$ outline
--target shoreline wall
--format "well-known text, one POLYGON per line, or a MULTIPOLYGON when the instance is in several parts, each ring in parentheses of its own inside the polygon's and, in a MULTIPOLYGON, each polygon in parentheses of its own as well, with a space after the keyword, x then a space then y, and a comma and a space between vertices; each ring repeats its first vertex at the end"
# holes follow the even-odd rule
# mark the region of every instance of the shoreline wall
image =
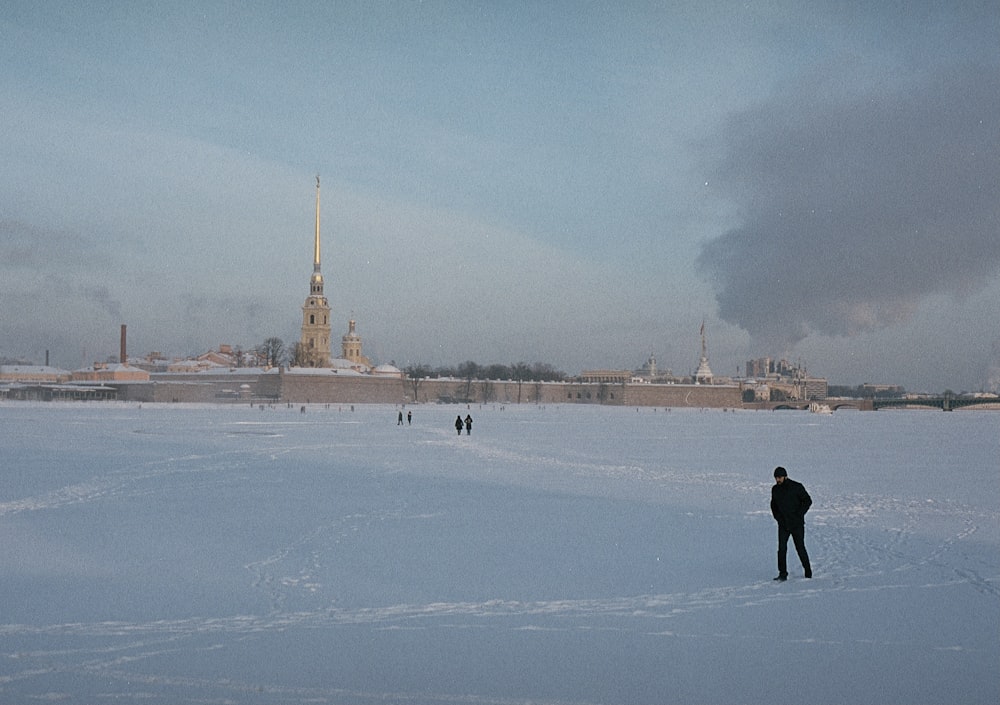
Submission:
POLYGON ((402 404, 416 403, 505 404, 593 404, 615 406, 644 406, 708 408, 739 408, 743 406, 739 387, 735 385, 696 385, 562 382, 520 382, 509 380, 405 379, 364 375, 338 375, 326 369, 314 372, 275 372, 242 374, 237 371, 227 375, 181 374, 153 374, 150 382, 114 384, 120 400, 155 402, 240 403, 361 403, 402 404))
POLYGON ((742 406, 741 392, 737 385, 692 385, 614 384, 568 382, 519 382, 506 380, 480 380, 426 379, 415 383, 411 380, 404 380, 407 403, 425 403, 446 402, 462 403, 535 404, 552 404, 557 403, 626 406, 699 407, 706 408, 738 408, 742 406))

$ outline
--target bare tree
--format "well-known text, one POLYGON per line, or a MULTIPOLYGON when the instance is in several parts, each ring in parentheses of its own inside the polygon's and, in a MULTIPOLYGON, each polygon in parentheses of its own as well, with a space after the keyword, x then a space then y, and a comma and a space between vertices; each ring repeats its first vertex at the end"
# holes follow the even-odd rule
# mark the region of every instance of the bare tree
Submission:
POLYGON ((472 381, 478 378, 480 369, 477 363, 470 361, 466 361, 458 366, 458 370, 459 376, 465 378, 465 387, 462 397, 467 400, 471 399, 472 395, 472 381))
POLYGON ((265 362, 268 366, 277 367, 284 363, 287 351, 284 342, 279 338, 275 337, 271 337, 266 339, 258 349, 258 354, 265 362))
POLYGON ((412 390, 412 401, 418 401, 419 388, 422 382, 427 378, 431 376, 431 370, 428 366, 421 364, 409 366, 404 370, 406 374, 412 390))
POLYGON ((558 370, 546 363, 536 362, 531 367, 531 375, 530 379, 538 381, 560 381, 566 378, 566 374, 558 370))
POLYGON ((479 378, 492 380, 511 379, 511 368, 502 364, 495 363, 479 368, 479 378))
POLYGON ((301 367, 309 366, 309 350, 299 341, 293 345, 290 361, 290 366, 301 367))
POLYGON ((517 403, 520 404, 521 400, 522 386, 523 382, 532 378, 532 372, 530 367, 524 362, 518 362, 511 366, 511 371, 512 377, 517 383, 517 403))

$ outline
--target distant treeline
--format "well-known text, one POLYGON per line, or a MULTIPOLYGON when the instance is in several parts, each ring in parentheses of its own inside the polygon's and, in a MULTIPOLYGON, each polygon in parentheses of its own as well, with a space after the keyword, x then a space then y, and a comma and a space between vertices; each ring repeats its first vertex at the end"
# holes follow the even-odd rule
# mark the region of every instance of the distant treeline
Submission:
POLYGON ((495 363, 484 366, 470 360, 454 366, 445 366, 433 367, 421 364, 407 366, 403 370, 409 379, 430 379, 446 377, 470 380, 506 380, 529 381, 560 381, 566 379, 567 375, 546 363, 537 362, 532 364, 520 362, 509 365, 495 363))
POLYGON ((829 385, 827 393, 828 397, 837 397, 871 399, 887 399, 898 398, 904 395, 907 391, 901 386, 893 386, 887 389, 875 389, 867 385, 852 386, 838 385, 829 385))
MULTIPOLYGON (((509 365, 496 363, 483 365, 470 360, 454 366, 444 366, 434 367, 424 364, 416 364, 405 367, 403 371, 409 379, 454 378, 468 380, 563 381, 569 376, 546 363, 538 362, 533 363, 519 362, 509 365)), ((272 337, 252 349, 253 363, 260 362, 274 366, 282 365, 311 366, 310 353, 302 347, 301 342, 288 347, 280 338, 272 337)), ((243 366, 244 359, 252 356, 237 348, 233 351, 238 361, 237 366, 243 366)))

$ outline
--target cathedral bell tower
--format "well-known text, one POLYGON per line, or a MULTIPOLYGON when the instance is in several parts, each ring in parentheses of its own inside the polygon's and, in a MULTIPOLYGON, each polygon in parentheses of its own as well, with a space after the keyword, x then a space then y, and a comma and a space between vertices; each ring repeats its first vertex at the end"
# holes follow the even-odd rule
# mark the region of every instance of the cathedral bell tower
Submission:
POLYGON ((324 295, 323 278, 321 273, 320 242, 320 178, 316 176, 316 202, 313 273, 310 279, 310 292, 302 308, 303 316, 300 341, 302 365, 314 367, 329 367, 331 354, 330 339, 330 308, 327 299, 324 295))
POLYGON ((349 322, 349 332, 342 337, 342 358, 350 362, 355 369, 362 368, 366 369, 371 367, 371 361, 362 354, 362 340, 360 336, 356 331, 356 324, 353 318, 349 322))

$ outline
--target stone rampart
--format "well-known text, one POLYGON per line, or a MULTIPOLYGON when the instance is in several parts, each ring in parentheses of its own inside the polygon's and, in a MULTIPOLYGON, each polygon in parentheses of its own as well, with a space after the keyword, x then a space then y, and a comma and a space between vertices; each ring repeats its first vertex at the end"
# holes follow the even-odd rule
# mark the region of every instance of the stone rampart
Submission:
POLYGON ((425 379, 415 383, 411 380, 404 380, 406 402, 432 403, 436 402, 451 403, 550 404, 554 403, 681 407, 720 408, 738 408, 742 405, 739 387, 735 385, 673 385, 563 382, 521 382, 502 380, 485 381, 481 380, 425 379))
POLYGON ((625 389, 625 405, 632 406, 693 407, 700 408, 742 408, 741 390, 738 385, 690 385, 668 384, 628 384, 625 389))
POLYGON ((376 403, 399 404, 404 403, 403 381, 399 378, 362 375, 337 375, 328 370, 317 370, 317 374, 301 373, 285 373, 281 375, 280 401, 294 403, 376 403))
POLYGON ((424 379, 417 382, 407 379, 366 375, 346 375, 319 368, 315 371, 220 375, 155 373, 151 382, 115 384, 121 400, 140 401, 206 403, 269 402, 296 403, 369 403, 392 404, 415 403, 536 404, 594 404, 616 406, 647 406, 713 408, 738 408, 742 406, 739 387, 734 385, 684 385, 560 382, 520 382, 509 380, 424 379))
POLYGON ((238 369, 226 374, 202 373, 151 373, 149 382, 117 382, 108 384, 117 388, 119 400, 143 402, 191 403, 222 403, 264 401, 276 401, 280 399, 280 380, 277 371, 263 373, 257 372, 242 372, 238 369))

